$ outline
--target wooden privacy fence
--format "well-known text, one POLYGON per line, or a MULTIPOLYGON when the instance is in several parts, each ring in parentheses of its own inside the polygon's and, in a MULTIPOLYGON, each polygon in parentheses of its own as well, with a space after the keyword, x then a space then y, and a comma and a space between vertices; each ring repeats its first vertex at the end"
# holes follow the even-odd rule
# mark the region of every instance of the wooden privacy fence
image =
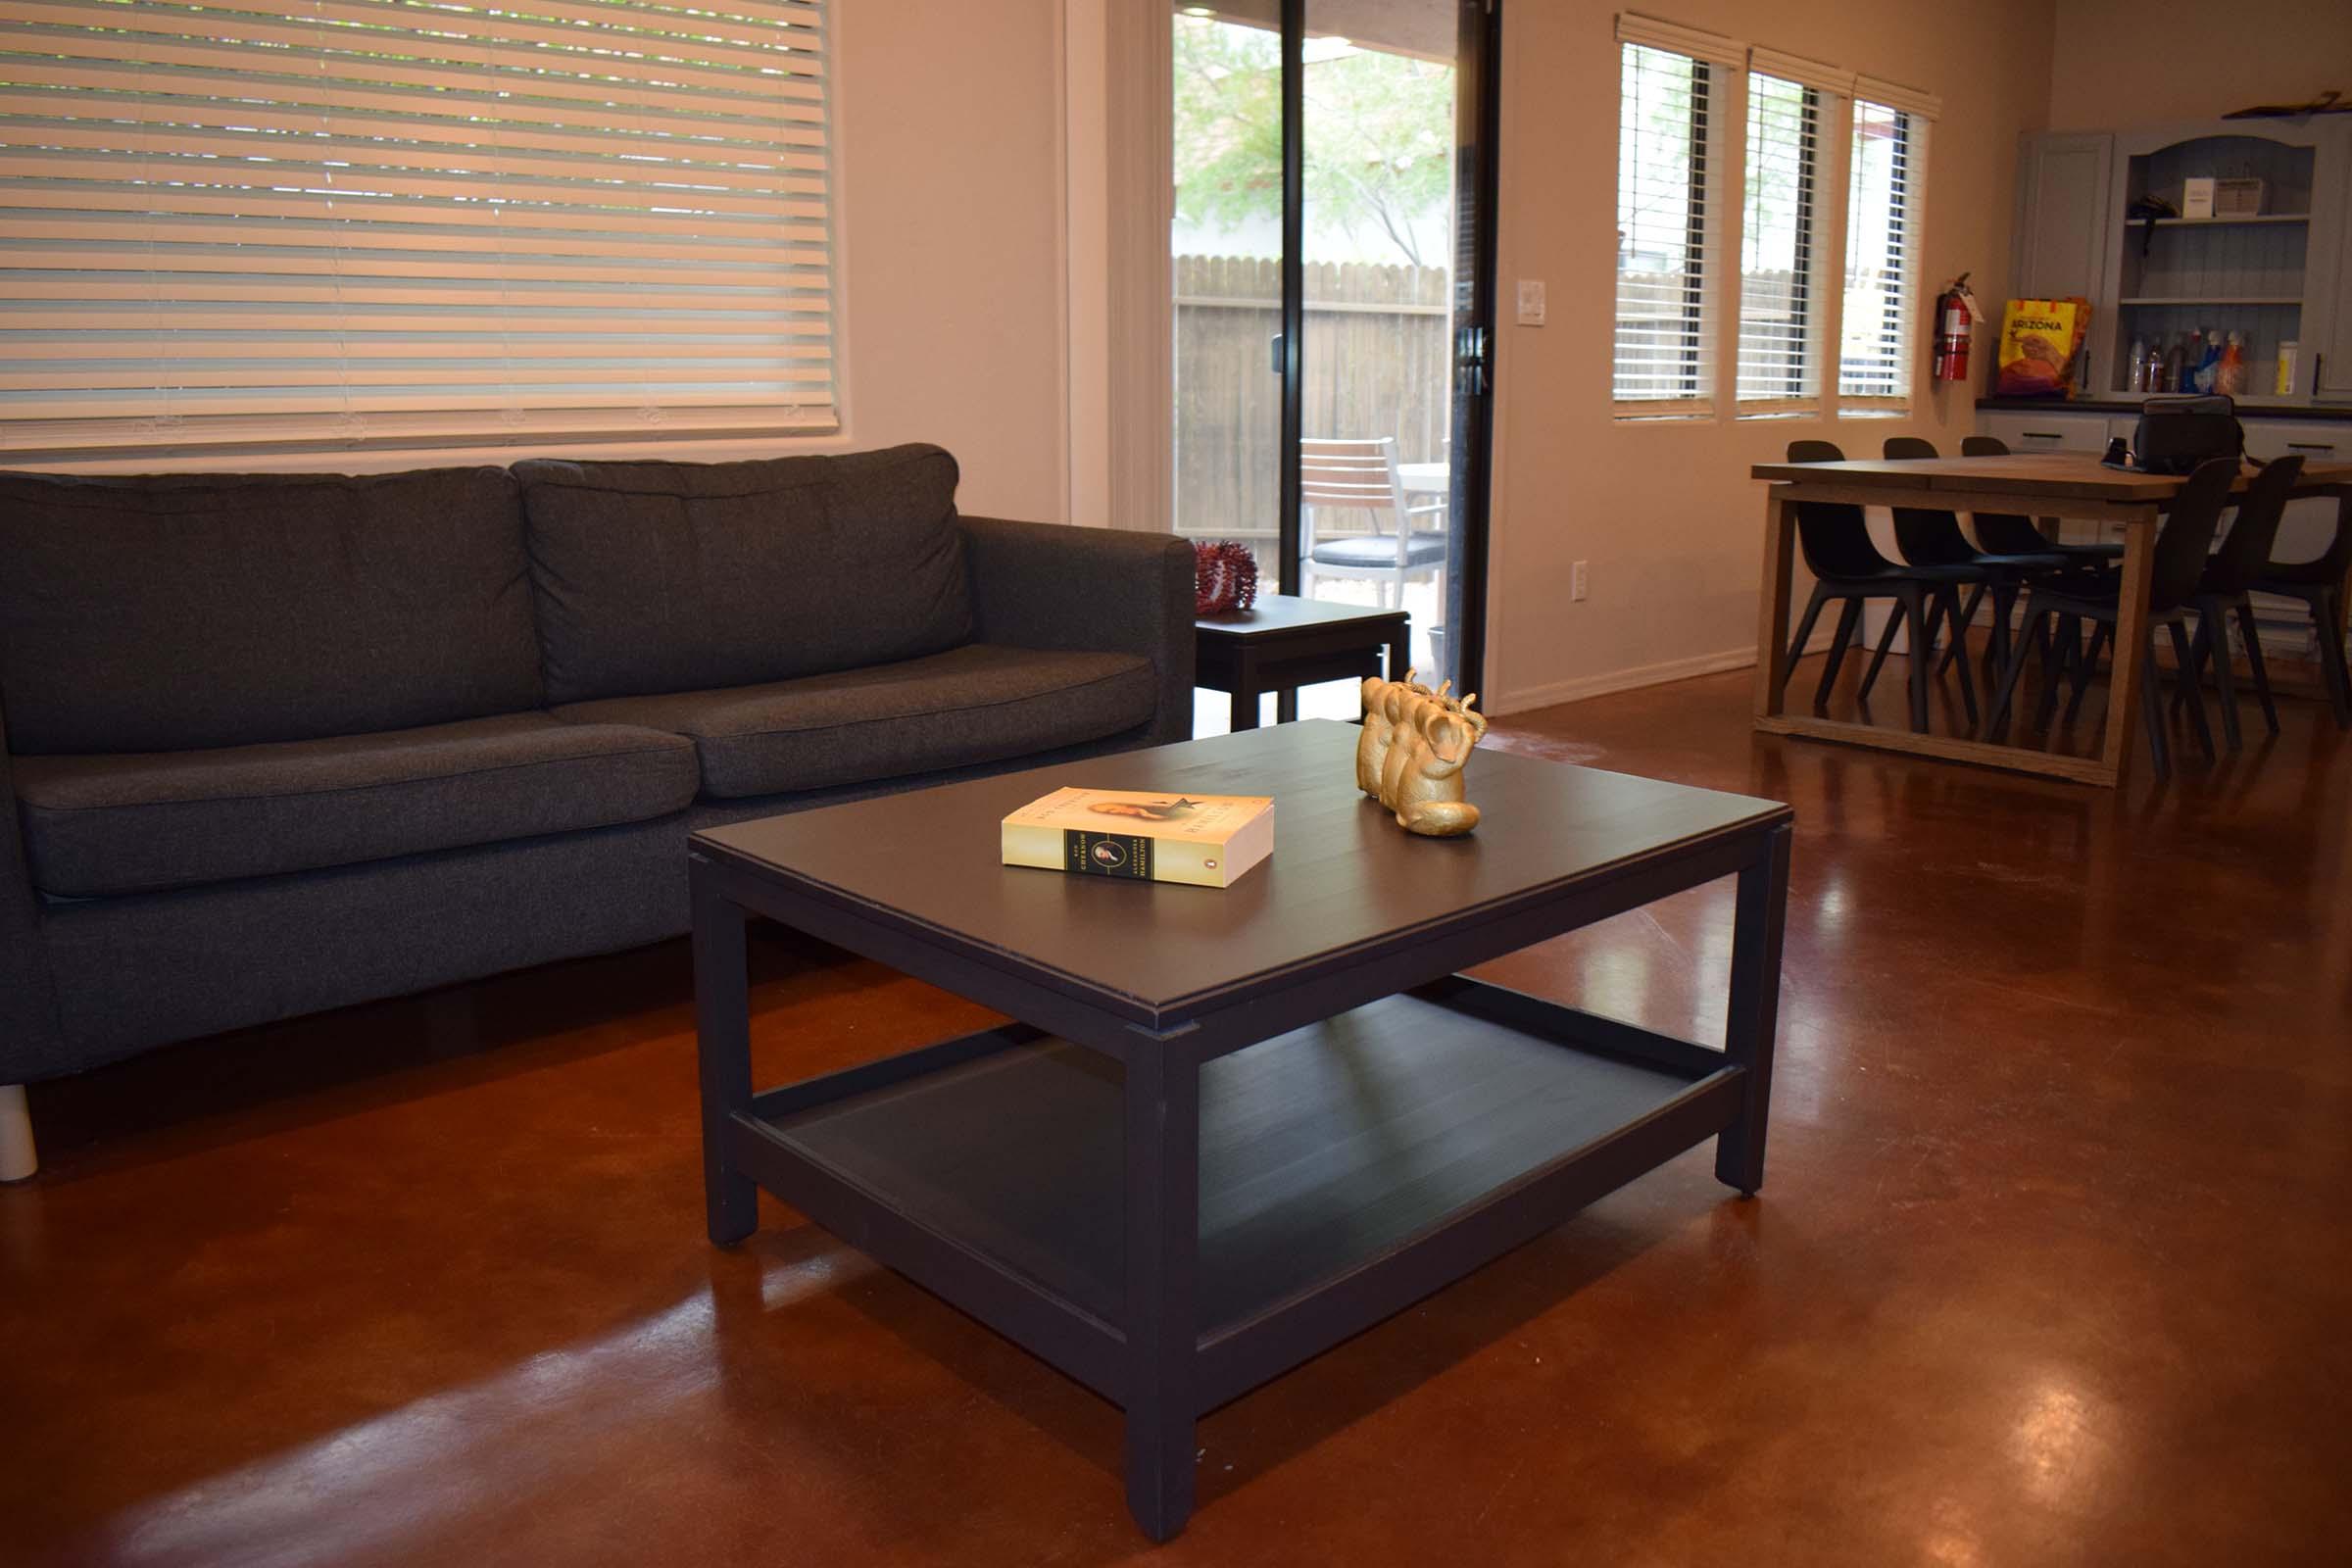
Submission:
MULTIPOLYGON (((1273 368, 1272 339, 1280 328, 1280 263, 1270 258, 1181 256, 1174 259, 1176 400, 1175 508, 1178 531, 1191 535, 1267 540, 1277 536, 1281 382, 1273 368)), ((1396 437, 1399 463, 1443 460, 1450 427, 1449 311, 1446 269, 1360 264, 1309 264, 1305 270, 1305 327, 1302 348, 1303 433, 1310 437, 1396 437)))

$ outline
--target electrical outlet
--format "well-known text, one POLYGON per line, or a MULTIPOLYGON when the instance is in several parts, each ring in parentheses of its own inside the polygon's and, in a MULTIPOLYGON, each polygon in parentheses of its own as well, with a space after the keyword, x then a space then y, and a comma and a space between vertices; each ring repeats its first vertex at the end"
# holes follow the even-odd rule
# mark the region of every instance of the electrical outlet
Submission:
POLYGON ((1585 601, 1588 596, 1588 563, 1580 560, 1572 563, 1571 589, 1571 600, 1577 602, 1585 601))
POLYGON ((1518 324, 1529 326, 1544 326, 1546 318, 1545 285, 1542 280, 1522 280, 1516 284, 1516 318, 1518 324))

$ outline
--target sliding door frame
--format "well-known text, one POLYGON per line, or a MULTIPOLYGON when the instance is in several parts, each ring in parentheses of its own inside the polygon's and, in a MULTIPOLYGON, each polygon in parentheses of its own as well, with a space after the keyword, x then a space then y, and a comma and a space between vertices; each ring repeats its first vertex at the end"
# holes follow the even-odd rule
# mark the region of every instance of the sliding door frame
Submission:
MULTIPOLYGON (((1457 0, 1455 272, 1449 337, 1454 482, 1449 500, 1453 552, 1444 585, 1445 622, 1453 644, 1449 663, 1457 691, 1481 690, 1486 639, 1494 327, 1500 0, 1457 0)), ((1278 552, 1284 590, 1296 593, 1302 567, 1300 519, 1304 323, 1303 56, 1307 0, 1281 0, 1282 106, 1281 408, 1278 552)))
POLYGON ((1500 340, 1496 316, 1496 231, 1499 156, 1501 0, 1459 0, 1459 43, 1456 62, 1457 158, 1469 166, 1456 193, 1457 241, 1453 334, 1455 344, 1451 510, 1453 557, 1446 585, 1447 626, 1455 644, 1450 663, 1458 692, 1484 692, 1488 622, 1495 344, 1500 340), (1469 267, 1461 268, 1463 241, 1471 254, 1469 267), (1464 203, 1469 204, 1468 224, 1460 223, 1464 203))
MULTIPOLYGON (((1108 398, 1103 463, 1111 526, 1166 531, 1173 527, 1173 309, 1168 242, 1173 179, 1169 6, 1109 7, 1103 30, 1104 80, 1141 89, 1106 91, 1106 319, 1101 331, 1108 398)), ((1449 663, 1460 690, 1482 685, 1488 627, 1494 367, 1501 0, 1457 0, 1455 271, 1451 320, 1453 547, 1444 618, 1453 643, 1449 663)), ((1282 71, 1282 194, 1278 373, 1280 381, 1277 562, 1285 591, 1296 592, 1300 569, 1300 444, 1303 436, 1304 266, 1304 46, 1308 0, 1279 0, 1282 71)))
POLYGON ((1281 165, 1282 203, 1281 312, 1281 382, 1277 546, 1283 591, 1296 594, 1301 582, 1301 443, 1303 436, 1303 255, 1304 31, 1306 0, 1280 0, 1282 105, 1281 165))

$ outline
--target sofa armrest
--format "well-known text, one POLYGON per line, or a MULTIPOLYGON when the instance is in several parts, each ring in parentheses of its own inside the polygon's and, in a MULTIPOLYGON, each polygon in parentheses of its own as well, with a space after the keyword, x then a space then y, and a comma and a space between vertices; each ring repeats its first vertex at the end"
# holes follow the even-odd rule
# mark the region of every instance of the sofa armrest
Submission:
POLYGON ((7 738, 5 712, 0 710, 0 1085, 14 1084, 68 1071, 37 902, 29 881, 7 738))
POLYGON ((1193 720, 1195 566, 1191 545, 1170 535, 966 516, 961 516, 978 640, 1020 647, 1136 653, 1152 659, 1158 676, 1158 698, 1150 737, 1153 745, 1191 738, 1193 720))

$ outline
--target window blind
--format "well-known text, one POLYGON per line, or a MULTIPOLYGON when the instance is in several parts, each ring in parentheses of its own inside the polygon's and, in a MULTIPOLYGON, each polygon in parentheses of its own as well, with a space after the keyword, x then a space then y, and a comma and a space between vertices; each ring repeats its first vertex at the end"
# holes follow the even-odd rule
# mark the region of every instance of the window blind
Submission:
POLYGON ((1913 327, 1923 122, 1909 112, 1858 97, 1854 100, 1838 393, 1841 403, 1860 412, 1898 412, 1908 406, 1914 359, 1913 327))
POLYGON ((1715 329, 1714 291, 1709 285, 1714 230, 1710 218, 1713 90, 1717 67, 1693 56, 1629 41, 1622 44, 1616 309, 1613 388, 1621 416, 1697 416, 1711 412, 1715 329))
POLYGON ((18 453, 267 445, 355 447, 833 429, 835 420, 824 0, 708 0, 708 9, 641 0, 15 0, 0 17, 0 449, 18 453))
POLYGON ((1799 82, 1753 72, 1748 76, 1746 157, 1736 397, 1743 413, 1795 412, 1819 405, 1815 213, 1820 92, 1799 82))

